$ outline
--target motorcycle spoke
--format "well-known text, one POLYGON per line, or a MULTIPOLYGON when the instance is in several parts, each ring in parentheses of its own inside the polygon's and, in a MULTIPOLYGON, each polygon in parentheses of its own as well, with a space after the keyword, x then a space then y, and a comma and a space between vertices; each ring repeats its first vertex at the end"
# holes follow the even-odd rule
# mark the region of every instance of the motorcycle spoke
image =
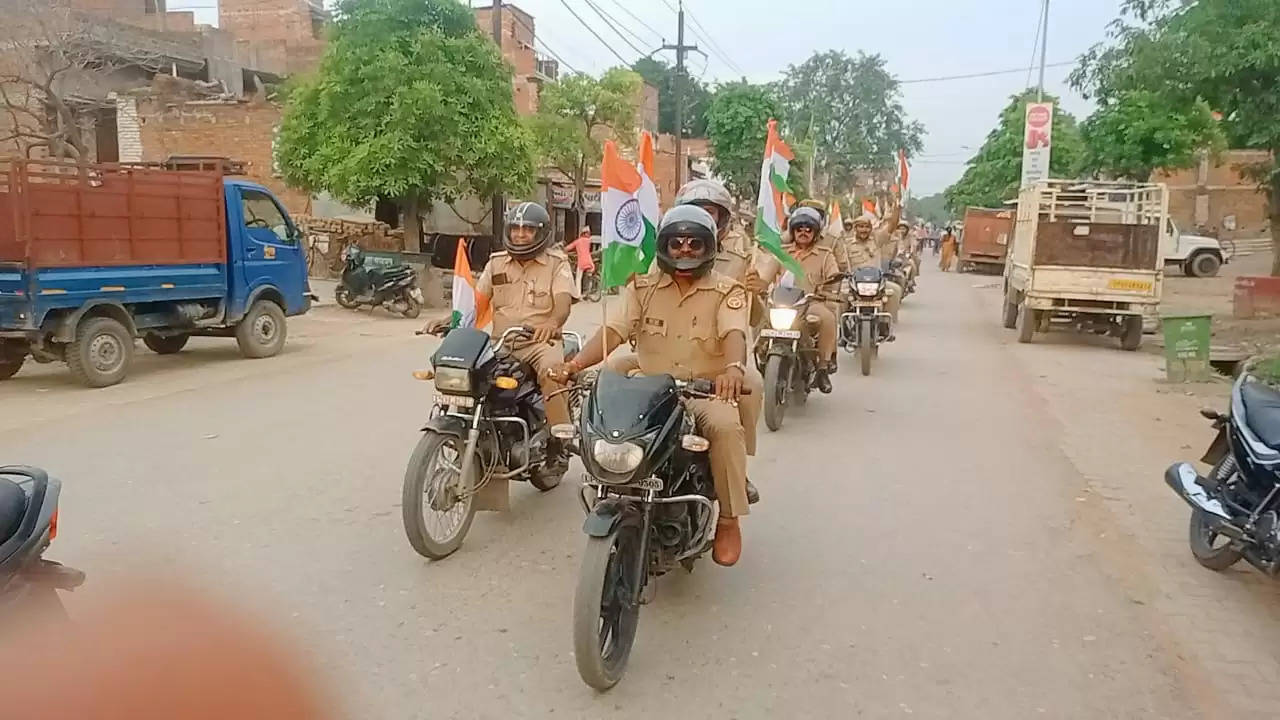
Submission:
POLYGON ((459 478, 459 463, 455 461, 460 453, 452 442, 442 445, 431 466, 426 469, 427 480, 424 484, 422 503, 422 515, 425 528, 432 538, 442 542, 455 534, 465 519, 470 498, 463 499, 456 492, 450 502, 448 495, 459 478), (449 503, 443 510, 436 509, 439 504, 449 503), (452 459, 446 455, 453 454, 452 459))

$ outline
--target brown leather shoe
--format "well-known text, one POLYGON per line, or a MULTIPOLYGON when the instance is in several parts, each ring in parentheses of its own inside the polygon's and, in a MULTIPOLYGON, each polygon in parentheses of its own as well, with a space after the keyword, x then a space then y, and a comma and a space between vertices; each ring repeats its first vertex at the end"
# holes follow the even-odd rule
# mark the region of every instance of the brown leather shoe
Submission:
POLYGON ((714 562, 722 566, 734 566, 740 558, 742 547, 742 538, 738 519, 722 517, 718 519, 712 554, 714 562))

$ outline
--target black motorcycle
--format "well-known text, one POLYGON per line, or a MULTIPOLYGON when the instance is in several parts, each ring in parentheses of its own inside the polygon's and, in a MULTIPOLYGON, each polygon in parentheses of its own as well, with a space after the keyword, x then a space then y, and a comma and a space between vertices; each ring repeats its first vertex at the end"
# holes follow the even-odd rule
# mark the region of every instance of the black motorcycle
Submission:
POLYGON ((335 291, 335 300, 340 306, 350 309, 356 309, 362 306, 383 307, 389 311, 411 319, 418 318, 425 303, 424 295, 418 285, 417 272, 407 264, 397 264, 381 267, 366 267, 363 250, 353 243, 343 251, 344 266, 339 284, 335 291))
MULTIPOLYGON (((433 370, 414 373, 421 380, 434 380, 436 394, 432 414, 409 461, 403 482, 402 518, 408 540, 417 553, 436 561, 458 550, 478 510, 505 510, 509 508, 507 486, 509 480, 526 481, 545 493, 559 484, 565 470, 562 444, 550 436, 541 389, 534 368, 503 350, 510 338, 527 339, 533 335, 527 327, 508 328, 495 345, 485 331, 469 328, 450 330, 432 358, 433 370)), ((581 339, 574 333, 564 333, 567 357, 580 349, 581 339)))
POLYGON ((840 324, 840 342, 847 352, 857 352, 862 376, 870 375, 873 361, 878 356, 880 343, 893 341, 891 315, 885 311, 886 297, 886 282, 884 273, 878 268, 866 267, 854 270, 848 291, 852 298, 848 311, 842 314, 840 324))
POLYGON ((620 681, 635 640, 640 606, 651 599, 652 580, 680 566, 691 572, 695 561, 711 548, 717 515, 714 486, 708 458, 709 440, 695 434, 694 419, 685 404, 685 399, 713 397, 714 387, 710 380, 680 381, 669 375, 627 377, 602 369, 591 387, 579 425, 564 432, 565 440, 577 439, 586 475, 580 498, 588 515, 583 527, 588 539, 575 595, 573 625, 575 658, 581 678, 592 687, 604 691, 620 681))
MULTIPOLYGON (((778 285, 770 293, 766 326, 758 331, 754 350, 755 362, 764 378, 764 415, 766 426, 772 431, 780 430, 789 404, 804 405, 815 384, 819 359, 816 341, 816 318, 810 318, 806 311, 811 303, 821 301, 820 296, 807 293, 800 288, 778 285)), ((845 276, 841 275, 827 281, 826 286, 841 283, 845 276)))
POLYGON ((16 617, 21 610, 54 619, 65 619, 66 614, 57 590, 72 591, 84 582, 85 573, 43 558, 43 554, 58 533, 58 505, 61 483, 40 469, 23 466, 0 466, 0 617, 16 617))
POLYGON ((1280 575, 1280 393, 1245 373, 1233 386, 1229 411, 1226 415, 1210 409, 1201 410, 1201 414, 1213 423, 1216 434, 1202 460, 1212 466, 1208 476, 1200 476, 1190 463, 1178 462, 1165 471, 1165 481, 1192 509, 1189 532, 1189 543, 1193 556, 1204 567, 1218 571, 1225 570, 1242 558, 1272 577, 1280 575))

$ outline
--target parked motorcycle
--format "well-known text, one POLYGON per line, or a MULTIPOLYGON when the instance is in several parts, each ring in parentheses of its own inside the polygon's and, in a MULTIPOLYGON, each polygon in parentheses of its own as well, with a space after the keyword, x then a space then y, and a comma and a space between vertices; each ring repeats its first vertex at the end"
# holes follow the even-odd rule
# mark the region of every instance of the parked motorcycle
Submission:
MULTIPOLYGON (((458 550, 478 510, 506 510, 509 506, 507 486, 509 480, 526 481, 543 492, 558 486, 565 470, 555 464, 562 455, 562 444, 550 436, 546 421, 544 400, 534 368, 503 350, 511 339, 529 339, 533 332, 525 326, 507 329, 495 345, 485 331, 463 327, 449 332, 432 358, 433 370, 414 372, 419 380, 434 380, 436 395, 431 415, 409 462, 403 481, 402 518, 408 540, 417 553, 437 561, 458 550)), ((582 339, 574 333, 566 333, 566 355, 578 352, 582 339)))
POLYGON ((66 619, 66 614, 58 594, 59 590, 71 591, 83 584, 86 576, 83 572, 43 558, 43 553, 58 534, 58 503, 62 484, 40 469, 23 466, 0 466, 0 617, 13 618, 21 611, 28 611, 59 619, 66 619))
POLYGON ((356 309, 362 306, 381 307, 410 319, 419 317, 426 301, 418 284, 417 273, 409 265, 401 264, 370 268, 365 266, 364 251, 353 243, 343 251, 344 267, 335 295, 336 302, 344 308, 356 309))
POLYGON ((1189 543, 1193 555, 1203 567, 1218 571, 1224 570, 1243 558, 1273 578, 1280 574, 1280 393, 1248 374, 1243 374, 1233 386, 1228 414, 1209 409, 1200 411, 1212 424, 1217 433, 1201 460, 1213 466, 1207 476, 1200 476, 1189 462, 1177 462, 1165 471, 1165 481, 1192 509, 1189 531, 1189 543))
POLYGON ((865 267, 853 271, 850 286, 852 300, 847 311, 842 314, 840 324, 841 344, 848 352, 857 352, 862 376, 867 376, 871 373, 873 361, 878 355, 880 343, 893 340, 891 315, 885 311, 886 297, 886 283, 884 274, 879 268, 865 267))
POLYGON ((685 399, 714 397, 714 383, 704 380, 684 382, 667 375, 628 377, 603 369, 590 389, 582 418, 576 426, 556 426, 556 432, 568 441, 576 438, 587 474, 579 497, 588 515, 583 527, 588 538, 574 598, 573 629, 575 658, 581 678, 591 687, 604 691, 621 680, 636 637, 640 606, 651 599, 654 579, 680 566, 691 572, 696 560, 711 549, 717 515, 714 486, 708 458, 709 440, 695 434, 694 419, 685 404, 685 399))
MULTIPOLYGON (((806 312, 811 302, 821 301, 819 296, 807 293, 799 288, 779 285, 770 293, 767 326, 758 331, 754 352, 757 367, 764 376, 764 416, 767 427, 772 431, 780 430, 789 404, 804 405, 814 386, 817 371, 816 318, 810 318, 806 312)), ((827 284, 837 284, 845 278, 841 275, 831 280, 827 284)))

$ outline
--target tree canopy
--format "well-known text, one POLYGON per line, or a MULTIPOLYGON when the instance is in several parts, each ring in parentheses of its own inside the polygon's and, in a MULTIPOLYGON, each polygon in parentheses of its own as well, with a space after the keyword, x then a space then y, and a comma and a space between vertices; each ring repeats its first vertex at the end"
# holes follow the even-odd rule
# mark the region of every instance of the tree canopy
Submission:
POLYGON ((758 194, 761 167, 769 119, 781 118, 783 107, 768 87, 744 82, 736 82, 718 86, 707 114, 707 136, 713 152, 713 172, 723 179, 729 190, 740 199, 754 199, 758 194))
POLYGON ((815 169, 826 181, 828 193, 847 193, 853 190, 859 170, 893 168, 898 150, 905 149, 910 155, 922 149, 923 125, 909 119, 902 105, 899 82, 887 71, 884 57, 859 52, 856 58, 835 50, 815 54, 798 66, 789 66, 776 88, 786 111, 788 139, 807 139, 814 148, 815 169))
MULTIPOLYGON (((1194 117, 1180 119, 1181 131, 1189 135, 1200 128, 1204 143, 1212 143, 1211 130, 1203 125, 1203 104, 1220 114, 1222 131, 1231 147, 1271 150, 1273 159, 1280 150, 1280 4, 1272 0, 1123 0, 1121 18, 1113 24, 1110 40, 1089 50, 1070 79, 1074 86, 1108 109, 1131 102, 1134 93, 1144 93, 1158 104, 1160 114, 1194 117)), ((1248 169, 1268 193, 1273 240, 1280 251, 1280 168, 1273 160, 1248 169)), ((1280 252, 1276 253, 1273 274, 1280 274, 1280 252)))
POLYGON ((319 71, 292 88, 279 135, 278 160, 288 183, 305 189, 327 191, 344 202, 363 206, 378 198, 396 198, 411 202, 452 201, 470 194, 489 195, 500 191, 521 192, 532 186, 533 168, 530 136, 517 119, 513 102, 511 72, 492 43, 477 30, 470 9, 455 0, 342 0, 319 71))
MULTIPOLYGON (((953 213, 962 214, 967 207, 999 207, 1003 202, 1016 197, 1021 179, 1026 103, 1036 99, 1036 90, 1029 90, 1012 97, 1001 113, 996 127, 991 131, 975 156, 968 161, 966 170, 960 179, 945 191, 948 207, 953 213)), ((1061 109, 1056 97, 1046 94, 1045 101, 1054 103, 1053 136, 1050 165, 1050 172, 1054 177, 1069 178, 1077 175, 1084 156, 1084 147, 1075 117, 1061 109)))
POLYGON ((946 197, 944 193, 936 193, 922 198, 912 198, 906 208, 906 214, 915 217, 919 218, 936 226, 942 226, 951 222, 955 217, 947 208, 946 197))
POLYGON ((1202 150, 1220 150, 1226 143, 1208 104, 1201 99, 1179 112, 1167 112, 1164 104, 1156 94, 1145 90, 1126 91, 1098 109, 1080 125, 1086 151, 1082 166, 1085 171, 1142 182, 1148 181, 1153 171, 1160 168, 1187 168, 1195 164, 1197 153, 1202 150))
MULTIPOLYGON (((661 60, 653 58, 641 58, 632 65, 632 70, 638 73, 644 81, 657 87, 659 95, 659 133, 675 134, 675 69, 661 60)), ((684 137, 703 137, 707 130, 707 112, 712 101, 712 94, 700 80, 690 77, 686 71, 682 88, 685 108, 683 119, 684 137)))
POLYGON ((556 82, 544 85, 541 92, 538 112, 528 120, 535 139, 538 156, 545 165, 552 166, 574 179, 577 188, 580 192, 590 170, 599 166, 603 156, 603 141, 611 136, 626 147, 634 144, 637 121, 637 107, 642 81, 638 73, 621 67, 608 70, 599 78, 579 73, 563 76, 556 82))

